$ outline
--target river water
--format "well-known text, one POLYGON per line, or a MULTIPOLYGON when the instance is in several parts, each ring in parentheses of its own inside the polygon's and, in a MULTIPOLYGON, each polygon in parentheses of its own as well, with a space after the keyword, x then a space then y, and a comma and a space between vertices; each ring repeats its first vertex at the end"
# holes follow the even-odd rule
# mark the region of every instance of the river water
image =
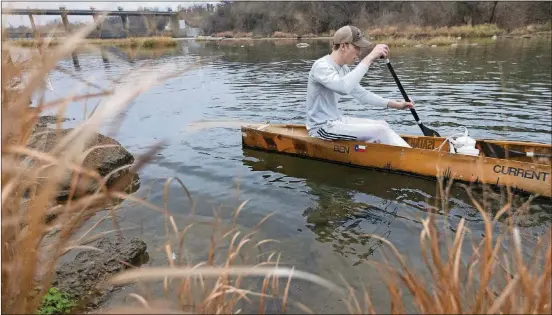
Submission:
MULTIPOLYGON (((133 154, 138 155, 160 139, 168 143, 154 161, 139 172, 143 184, 137 194, 163 207, 163 179, 176 176, 183 181, 197 203, 196 214, 206 218, 213 217, 213 209, 219 206, 223 217, 228 220, 239 203, 249 200, 238 217, 239 226, 250 230, 265 216, 273 214, 261 227, 259 237, 280 241, 271 247, 280 251, 282 264, 319 275, 339 283, 339 273, 357 289, 363 283, 371 288, 374 302, 380 311, 388 311, 388 295, 378 272, 367 261, 380 259, 381 242, 362 236, 374 233, 386 238, 410 259, 413 269, 425 269, 419 253, 420 218, 441 201, 436 198, 436 182, 243 149, 238 125, 242 122, 304 123, 307 74, 313 61, 328 52, 328 41, 314 39, 307 48, 296 48, 297 41, 205 42, 182 40, 178 48, 152 56, 146 52, 133 58, 115 49, 107 50, 109 60, 102 60, 101 53, 79 53, 77 69, 70 57, 60 65, 103 87, 124 74, 147 65, 174 65, 175 69, 194 68, 147 91, 133 101, 114 137, 133 154), (214 127, 205 122, 217 121, 214 127)), ((460 44, 455 47, 391 48, 391 60, 397 74, 410 97, 416 102, 418 114, 424 122, 444 135, 452 135, 465 126, 473 137, 530 141, 550 143, 552 109, 551 88, 551 44, 547 39, 502 39, 460 44)), ((165 251, 159 250, 165 233, 164 219, 159 213, 137 206, 120 212, 120 222, 141 227, 135 234, 147 242, 153 265, 166 265, 165 251)), ((360 105, 351 97, 344 97, 339 105, 345 114, 386 120, 398 133, 421 134, 409 111, 385 110, 371 106, 360 105)), ((328 313, 343 311, 343 302, 336 296, 317 286, 299 281, 291 286, 290 296, 317 312, 328 313)), ((452 226, 465 217, 473 231, 481 233, 483 229, 480 216, 463 190, 454 188, 447 203, 452 226)), ((361 84, 384 97, 402 98, 384 62, 372 65, 361 84)), ((552 209, 547 202, 537 202, 520 222, 531 235, 539 234, 549 225, 552 209)), ((190 212, 187 197, 174 181, 170 186, 168 208, 175 213, 184 215, 190 212)), ((66 74, 55 72, 50 76, 54 92, 49 92, 49 98, 70 93, 77 83, 66 74)), ((71 104, 65 116, 75 119, 65 123, 68 128, 81 122, 85 108, 89 114, 96 102, 71 104)), ((205 257, 209 241, 207 232, 198 232, 189 237, 197 257, 205 257)))

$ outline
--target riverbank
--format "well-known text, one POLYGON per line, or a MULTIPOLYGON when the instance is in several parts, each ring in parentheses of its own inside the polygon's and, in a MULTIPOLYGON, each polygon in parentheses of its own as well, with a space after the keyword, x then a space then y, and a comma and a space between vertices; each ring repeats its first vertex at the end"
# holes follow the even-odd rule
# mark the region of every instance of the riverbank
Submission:
MULTIPOLYGON (((365 36, 373 41, 384 42, 391 46, 415 46, 420 45, 439 46, 456 44, 463 39, 471 39, 475 40, 520 37, 526 38, 537 37, 552 37, 551 24, 533 25, 529 25, 521 28, 515 29, 509 32, 493 24, 481 24, 483 25, 467 26, 441 27, 437 28, 433 27, 407 26, 389 26, 373 28, 364 30, 365 36)), ((267 36, 260 36, 250 32, 240 32, 230 31, 220 32, 207 36, 198 36, 195 40, 204 41, 214 40, 216 41, 229 40, 233 41, 250 40, 277 40, 286 39, 309 40, 330 40, 335 32, 333 29, 328 32, 319 34, 301 34, 281 32, 275 32, 267 36)))
POLYGON ((364 30, 366 35, 374 38, 383 37, 400 37, 412 39, 434 37, 451 37, 474 38, 487 38, 495 36, 499 37, 518 36, 548 36, 552 35, 551 24, 537 24, 529 25, 509 31, 502 28, 494 24, 481 24, 472 26, 467 25, 448 27, 436 27, 406 26, 389 26, 373 28, 364 30))
MULTIPOLYGON (((377 38, 377 43, 384 43, 391 47, 413 47, 430 46, 434 47, 441 46, 454 46, 462 43, 462 37, 448 37, 440 36, 438 37, 417 39, 386 37, 377 38)), ((203 36, 195 38, 196 41, 215 41, 220 45, 224 45, 225 43, 234 44, 240 42, 245 43, 243 42, 259 41, 266 40, 278 43, 279 42, 286 44, 292 41, 297 42, 297 47, 301 48, 305 48, 309 46, 308 42, 315 40, 325 40, 330 41, 332 37, 315 37, 303 39, 291 38, 249 38, 245 37, 235 38, 222 38, 203 36)), ((495 36, 490 38, 485 38, 485 40, 490 40, 497 39, 495 36)), ((375 39, 371 39, 372 41, 376 41, 375 39)))
MULTIPOLYGON (((110 39, 86 39, 81 43, 85 45, 106 46, 111 46, 123 48, 167 48, 176 47, 178 43, 177 40, 171 37, 134 37, 130 38, 110 39)), ((16 39, 15 40, 11 40, 8 42, 21 47, 38 47, 39 41, 35 39, 16 39)), ((56 46, 63 43, 63 39, 54 38, 49 44, 51 46, 56 46)))

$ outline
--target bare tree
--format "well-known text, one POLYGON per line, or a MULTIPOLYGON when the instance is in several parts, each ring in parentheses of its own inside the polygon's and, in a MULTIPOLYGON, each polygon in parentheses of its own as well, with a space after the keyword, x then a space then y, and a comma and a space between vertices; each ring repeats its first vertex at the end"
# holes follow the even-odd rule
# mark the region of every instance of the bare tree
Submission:
POLYGON ((215 32, 236 30, 245 31, 254 31, 266 34, 276 31, 307 33, 322 33, 352 23, 364 28, 388 25, 398 26, 405 25, 435 26, 475 25, 485 23, 494 23, 501 27, 517 27, 532 23, 546 23, 552 20, 551 2, 542 1, 526 2, 475 1, 439 2, 435 1, 415 2, 340 2, 336 1, 314 2, 290 2, 284 1, 262 2, 237 2, 223 1, 216 6, 217 10, 206 19, 204 26, 206 32, 215 32))

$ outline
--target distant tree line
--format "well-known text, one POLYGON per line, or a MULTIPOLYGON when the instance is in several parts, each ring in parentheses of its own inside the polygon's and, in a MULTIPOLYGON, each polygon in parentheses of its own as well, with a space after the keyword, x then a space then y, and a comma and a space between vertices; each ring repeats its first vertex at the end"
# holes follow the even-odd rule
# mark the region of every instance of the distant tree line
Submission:
POLYGON ((300 34, 305 34, 309 33, 318 34, 337 29, 345 24, 354 24, 363 29, 372 27, 391 26, 404 26, 408 25, 440 27, 444 26, 473 25, 489 23, 495 24, 504 29, 509 30, 531 24, 546 23, 552 20, 552 2, 547 1, 517 2, 490 1, 422 2, 412 2, 408 1, 400 2, 328 2, 324 1, 308 2, 239 2, 223 1, 204 22, 202 27, 204 32, 211 33, 227 31, 250 32, 265 35, 278 31, 300 34))
POLYGON ((177 6, 177 11, 190 12, 202 13, 207 12, 215 12, 216 8, 215 4, 211 4, 207 3, 208 4, 196 4, 190 7, 185 8, 180 5, 177 6))
MULTIPOLYGON (((186 15, 187 24, 198 25, 207 34, 228 31, 245 32, 265 36, 277 31, 298 34, 322 34, 348 24, 353 24, 364 30, 386 26, 429 26, 434 27, 484 24, 488 23, 495 24, 508 31, 531 24, 551 23, 552 19, 552 1, 520 1, 516 2, 496 1, 467 1, 443 2, 429 1, 423 2, 405 1, 401 2, 373 1, 360 2, 316 1, 309 2, 267 1, 252 2, 248 1, 239 1, 235 2, 226 0, 214 5, 206 3, 198 4, 188 7, 178 6, 175 11, 186 15)), ((129 17, 130 36, 163 35, 170 18, 158 15, 153 21, 140 17, 129 17)), ((121 17, 107 17, 102 26, 102 37, 120 37, 124 35, 121 17)), ((29 27, 20 26, 16 28, 8 27, 8 34, 32 32, 29 27)), ((61 20, 39 27, 44 31, 57 24, 59 30, 64 30, 61 20)), ((139 7, 138 10, 149 11, 161 11, 160 7, 139 7)), ((96 32, 90 35, 96 38, 96 32)), ((162 11, 171 11, 167 8, 162 11)))

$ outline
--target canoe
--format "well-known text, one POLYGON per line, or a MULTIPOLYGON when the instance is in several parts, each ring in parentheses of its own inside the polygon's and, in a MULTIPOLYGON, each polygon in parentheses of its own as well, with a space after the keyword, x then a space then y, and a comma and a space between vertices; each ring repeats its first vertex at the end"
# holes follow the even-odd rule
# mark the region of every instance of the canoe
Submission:
POLYGON ((551 162, 552 145, 540 143, 476 139, 475 147, 480 150, 477 156, 450 152, 449 142, 443 137, 433 137, 410 135, 400 135, 412 148, 401 147, 382 144, 340 140, 330 141, 309 136, 304 125, 290 124, 250 124, 241 126, 243 147, 291 155, 352 166, 417 176, 432 179, 452 180, 458 183, 467 183, 474 187, 488 186, 497 189, 509 188, 511 192, 534 195, 538 197, 552 198, 551 173, 551 162))

